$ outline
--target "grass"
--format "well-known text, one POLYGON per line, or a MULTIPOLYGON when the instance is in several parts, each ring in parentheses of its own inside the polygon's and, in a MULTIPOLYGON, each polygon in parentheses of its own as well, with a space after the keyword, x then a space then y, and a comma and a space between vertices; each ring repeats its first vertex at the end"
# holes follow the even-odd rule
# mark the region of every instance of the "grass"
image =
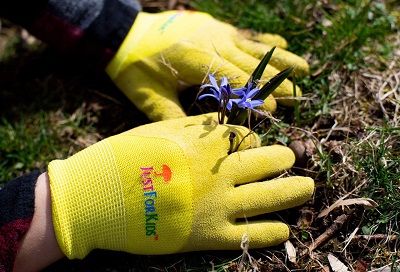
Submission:
POLYGON ((45 171, 47 163, 54 159, 62 159, 67 157, 105 137, 121 132, 135 126, 149 122, 143 114, 132 108, 131 103, 116 88, 101 71, 91 71, 81 65, 77 59, 68 55, 64 56, 44 46, 35 40, 32 44, 27 44, 26 38, 22 38, 21 30, 15 26, 4 23, 0 41, 6 44, 0 54, 0 105, 2 110, 0 114, 0 155, 1 159, 0 178, 0 185, 24 173, 37 169, 45 171))
POLYGON ((39 111, 28 117, 22 115, 18 120, 14 120, 13 123, 3 117, 0 127, 0 155, 2 159, 0 174, 0 179, 3 181, 11 180, 15 175, 20 175, 32 169, 38 168, 44 170, 49 162, 55 158, 66 158, 83 148, 88 146, 96 142, 102 137, 94 130, 91 113, 85 115, 83 111, 85 108, 84 104, 82 108, 78 108, 76 112, 71 115, 67 115, 61 112, 49 112, 39 111))
POLYGON ((379 203, 379 208, 370 212, 363 232, 369 234, 374 230, 380 233, 390 232, 398 235, 400 230, 398 224, 400 213, 400 192, 399 187, 400 175, 399 171, 400 167, 400 150, 399 146, 400 140, 400 133, 399 128, 384 128, 376 128, 371 130, 370 133, 372 139, 362 143, 360 148, 371 156, 359 156, 359 166, 368 178, 366 185, 361 192, 362 195, 373 199, 379 203))
MULTIPOLYGON (((400 178, 399 79, 400 74, 399 47, 399 3, 395 1, 288 1, 192 0, 189 7, 210 13, 217 18, 242 28, 250 28, 256 31, 278 33, 287 39, 290 51, 302 56, 310 63, 311 75, 295 79, 305 96, 296 110, 280 107, 274 116, 277 120, 262 124, 257 130, 265 144, 279 143, 287 145, 299 139, 306 147, 308 162, 304 165, 296 165, 291 173, 310 176, 317 182, 314 198, 301 207, 277 214, 291 225, 292 236, 290 240, 297 251, 297 263, 289 263, 284 246, 248 251, 259 268, 266 271, 320 271, 323 266, 329 265, 327 254, 335 254, 350 270, 365 265, 366 269, 398 264, 398 245, 400 202, 399 182, 400 178), (324 218, 316 218, 320 212, 342 198, 348 199, 362 197, 371 198, 379 204, 378 209, 366 210, 360 205, 350 205, 335 209, 324 218), (306 249, 327 231, 342 214, 347 218, 337 232, 310 253, 306 249), (364 234, 371 234, 370 239, 365 239, 364 234)), ((20 30, 11 24, 3 23, 0 39, 0 86, 1 105, 0 126, 0 183, 36 168, 45 170, 48 162, 55 158, 65 158, 100 139, 148 122, 112 84, 103 74, 85 70, 67 56, 63 57, 37 42, 30 43, 21 34, 20 30)), ((56 269, 73 270, 102 270, 106 267, 121 271, 137 268, 145 270, 151 265, 165 271, 198 271, 202 270, 235 271, 240 261, 240 252, 207 252, 199 254, 181 254, 165 257, 142 257, 100 251, 79 262, 61 261, 56 269)), ((162 10, 167 5, 161 1, 143 1, 144 10, 162 10)), ((251 262, 246 263, 251 270, 251 262)))

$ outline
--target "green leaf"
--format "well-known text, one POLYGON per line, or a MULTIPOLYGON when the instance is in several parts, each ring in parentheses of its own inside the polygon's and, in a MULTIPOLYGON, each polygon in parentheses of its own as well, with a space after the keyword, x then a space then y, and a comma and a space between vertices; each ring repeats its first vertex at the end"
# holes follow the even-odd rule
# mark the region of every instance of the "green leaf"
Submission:
POLYGON ((363 226, 361 229, 363 233, 363 234, 368 235, 370 235, 372 232, 371 228, 368 226, 363 226))
POLYGON ((21 162, 17 162, 14 166, 14 168, 18 170, 22 169, 25 165, 21 162))
MULTIPOLYGON (((290 75, 294 68, 294 66, 292 66, 282 71, 276 75, 267 83, 263 86, 260 90, 253 98, 253 100, 261 99, 262 100, 266 99, 286 78, 290 75)), ((247 110, 243 110, 236 108, 234 109, 233 109, 228 118, 228 122, 227 123, 239 125, 243 125, 246 120, 248 116, 248 114, 247 110)))
POLYGON ((302 231, 301 236, 304 240, 308 240, 309 238, 309 234, 307 232, 303 232, 302 231))
POLYGON ((276 75, 267 83, 266 83, 254 97, 254 100, 258 99, 262 99, 263 100, 269 96, 286 78, 290 75, 294 68, 294 66, 291 66, 276 75))
POLYGON ((266 67, 269 62, 276 47, 275 46, 269 51, 268 51, 256 68, 252 74, 250 78, 246 84, 245 87, 247 87, 249 82, 251 81, 255 87, 257 84, 257 82, 261 77, 266 67))
MULTIPOLYGON (((274 46, 271 50, 267 52, 256 68, 247 82, 245 86, 247 88, 249 82, 251 81, 254 87, 255 86, 256 86, 264 71, 271 58, 274 51, 276 47, 274 46)), ((246 119, 245 119, 241 121, 235 121, 236 118, 240 115, 241 115, 240 119, 243 119, 243 113, 240 112, 244 112, 247 117, 247 111, 239 109, 240 108, 234 108, 229 115, 227 123, 230 124, 243 124, 246 119)))

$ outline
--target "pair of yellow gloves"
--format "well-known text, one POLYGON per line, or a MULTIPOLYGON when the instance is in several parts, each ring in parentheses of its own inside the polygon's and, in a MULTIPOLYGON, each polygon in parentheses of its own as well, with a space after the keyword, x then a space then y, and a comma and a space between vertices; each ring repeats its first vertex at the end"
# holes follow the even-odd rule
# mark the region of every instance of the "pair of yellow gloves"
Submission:
MULTIPOLYGON (((251 249, 275 245, 289 239, 289 229, 285 223, 276 221, 252 221, 251 217, 300 205, 311 197, 314 187, 313 179, 304 177, 274 178, 294 165, 295 156, 289 148, 282 146, 262 146, 259 137, 243 126, 223 125, 217 123, 215 113, 186 118, 178 100, 178 82, 183 81, 187 84, 200 84, 208 73, 213 73, 217 78, 224 75, 233 78, 237 85, 244 85, 261 58, 271 47, 264 43, 269 37, 271 45, 282 45, 284 39, 273 35, 260 35, 261 42, 256 42, 241 36, 236 28, 213 19, 210 15, 198 12, 171 11, 157 14, 140 13, 125 41, 107 68, 108 74, 137 107, 147 114, 152 121, 165 120, 139 127, 101 141, 65 160, 53 160, 48 167, 52 200, 53 222, 58 243, 68 258, 83 258, 93 249, 97 248, 122 251, 138 254, 165 254, 199 250, 240 249, 241 239, 245 233, 249 237, 251 249), (238 152, 230 153, 231 147, 238 152)), ((266 80, 291 64, 297 64, 297 73, 308 73, 308 67, 305 61, 283 49, 275 50, 275 58, 264 74, 266 80)), ((292 84, 287 81, 274 92, 275 97, 292 96, 292 84)), ((266 104, 268 109, 273 111, 277 105, 272 95, 266 104)), ((290 105, 291 99, 282 99, 283 103, 290 105)))

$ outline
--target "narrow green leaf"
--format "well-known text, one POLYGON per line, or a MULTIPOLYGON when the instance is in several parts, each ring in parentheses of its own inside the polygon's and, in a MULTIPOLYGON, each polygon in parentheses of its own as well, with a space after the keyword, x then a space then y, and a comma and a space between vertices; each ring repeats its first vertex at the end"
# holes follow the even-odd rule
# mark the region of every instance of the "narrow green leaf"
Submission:
MULTIPOLYGON (((260 90, 253 98, 253 100, 259 99, 263 100, 269 96, 291 73, 294 68, 294 66, 292 66, 282 71, 275 76, 267 83, 263 86, 260 90)), ((244 124, 248 116, 247 110, 243 110, 241 109, 235 108, 230 114, 228 118, 228 123, 231 124, 241 125, 244 124)))
POLYGON ((269 96, 286 78, 290 75, 294 68, 294 66, 291 66, 276 75, 267 83, 266 83, 254 97, 254 100, 258 99, 262 99, 263 100, 269 96))
MULTIPOLYGON (((251 80, 253 86, 256 86, 257 82, 261 77, 265 69, 271 58, 276 47, 274 46, 271 50, 267 52, 256 68, 247 82, 245 86, 247 88, 248 84, 251 80)), ((237 108, 234 108, 231 112, 228 117, 227 123, 230 124, 239 124, 237 120, 236 122, 235 120, 238 116, 242 110, 237 108)), ((244 123, 245 119, 240 123, 240 124, 244 123)), ((243 111, 246 113, 245 115, 247 116, 247 111, 243 111)), ((241 118, 243 118, 243 113, 242 116, 241 118)))
MULTIPOLYGON (((233 124, 238 125, 243 125, 245 122, 248 116, 248 114, 247 110, 243 109, 240 109, 236 108, 236 117, 233 124)), ((229 118, 228 119, 229 121, 229 118)))
POLYGON ((274 46, 271 50, 267 52, 254 71, 245 86, 246 87, 248 86, 248 82, 252 82, 255 87, 257 83, 257 82, 261 77, 266 67, 269 62, 276 47, 274 46))
POLYGON ((227 124, 238 124, 235 120, 239 113, 242 109, 237 108, 233 108, 229 114, 227 122, 227 124))

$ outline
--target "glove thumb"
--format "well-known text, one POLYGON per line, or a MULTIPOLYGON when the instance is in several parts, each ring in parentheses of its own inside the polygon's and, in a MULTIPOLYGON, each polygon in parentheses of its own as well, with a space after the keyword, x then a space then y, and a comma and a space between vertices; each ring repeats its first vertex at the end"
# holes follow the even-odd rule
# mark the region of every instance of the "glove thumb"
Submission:
POLYGON ((165 73, 160 73, 156 79, 149 77, 155 72, 149 71, 150 67, 138 61, 135 65, 131 65, 117 76, 114 80, 119 89, 123 91, 126 95, 140 111, 144 112, 151 121, 158 121, 185 117, 186 115, 179 101, 177 87, 177 82, 173 81, 169 78, 163 78, 165 73))

